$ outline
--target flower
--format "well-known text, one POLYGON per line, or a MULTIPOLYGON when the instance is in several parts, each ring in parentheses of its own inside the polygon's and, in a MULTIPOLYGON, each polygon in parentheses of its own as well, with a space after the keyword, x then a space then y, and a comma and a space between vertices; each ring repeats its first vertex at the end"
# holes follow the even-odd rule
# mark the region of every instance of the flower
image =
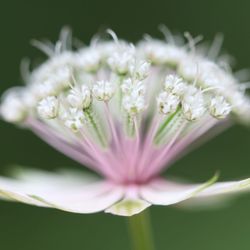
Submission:
POLYGON ((103 211, 118 215, 129 216, 136 214, 152 205, 170 205, 185 201, 197 201, 214 196, 246 190, 250 185, 250 179, 238 181, 215 183, 217 176, 202 184, 182 183, 162 178, 161 173, 198 141, 204 141, 223 129, 236 122, 248 124, 250 120, 250 101, 239 82, 232 73, 223 68, 216 61, 212 61, 203 54, 196 52, 193 40, 187 44, 178 45, 150 38, 133 45, 124 41, 120 41, 113 32, 109 31, 115 41, 96 41, 89 46, 75 50, 67 47, 70 37, 64 36, 53 48, 36 41, 36 45, 49 54, 48 60, 30 73, 25 86, 8 90, 3 96, 0 111, 3 119, 31 130, 54 148, 97 173, 99 177, 88 176, 83 172, 65 171, 54 173, 35 170, 22 170, 15 179, 0 176, 0 198, 17 201, 43 207, 51 207, 75 213, 91 213, 103 211))

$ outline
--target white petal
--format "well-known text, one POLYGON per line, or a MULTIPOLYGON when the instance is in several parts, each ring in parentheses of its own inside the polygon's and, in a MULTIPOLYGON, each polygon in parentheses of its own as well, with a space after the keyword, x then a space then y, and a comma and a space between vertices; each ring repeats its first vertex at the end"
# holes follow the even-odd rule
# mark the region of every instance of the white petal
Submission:
POLYGON ((203 190, 214 183, 217 179, 218 177, 216 174, 215 176, 205 183, 203 184, 187 184, 170 181, 161 180, 153 181, 148 185, 142 186, 140 189, 140 194, 143 199, 153 204, 160 205, 170 205, 175 204, 188 199, 196 195, 203 190))
POLYGON ((117 215, 124 216, 131 216, 139 213, 150 206, 151 204, 144 200, 137 198, 139 199, 130 199, 126 198, 121 201, 117 203, 109 208, 105 210, 105 212, 117 215))
POLYGON ((250 178, 242 180, 238 181, 224 182, 219 182, 203 190, 198 195, 197 193, 196 197, 207 197, 219 195, 232 194, 244 191, 250 191, 250 178))
POLYGON ((239 181, 225 182, 220 182, 213 185, 205 189, 200 192, 194 197, 193 198, 178 205, 179 208, 190 209, 194 210, 194 209, 198 210, 211 209, 216 209, 227 206, 232 202, 232 198, 237 194, 239 194, 243 192, 249 192, 250 190, 250 180, 249 178, 244 180, 239 181))
POLYGON ((88 178, 82 174, 76 174, 67 172, 59 174, 42 172, 43 171, 28 171, 21 174, 19 179, 13 179, 2 177, 0 177, 0 197, 5 199, 12 200, 34 205, 41 206, 53 207, 61 210, 78 213, 92 213, 104 210, 123 198, 123 190, 106 181, 98 180, 92 177, 88 178))

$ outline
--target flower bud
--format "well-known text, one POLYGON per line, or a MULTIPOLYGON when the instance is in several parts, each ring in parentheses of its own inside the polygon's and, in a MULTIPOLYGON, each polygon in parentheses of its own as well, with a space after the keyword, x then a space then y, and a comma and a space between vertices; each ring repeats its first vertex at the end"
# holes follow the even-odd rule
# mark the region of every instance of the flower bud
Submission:
POLYGON ((211 115, 218 119, 221 119, 226 117, 231 111, 231 105, 227 102, 223 96, 215 96, 215 97, 211 99, 209 109, 211 115))
POLYGON ((59 108, 59 103, 58 99, 54 96, 50 96, 41 100, 38 104, 37 109, 38 113, 42 118, 47 119, 53 119, 57 117, 59 108))
POLYGON ((82 85, 79 91, 77 88, 75 88, 71 89, 68 96, 67 95, 67 100, 68 102, 73 108, 84 109, 88 108, 91 104, 92 100, 91 92, 89 88, 87 86, 83 85, 82 85))
MULTIPOLYGON (((201 117, 205 112, 206 111, 205 106, 204 99, 202 94, 199 90, 195 90, 197 91, 193 94, 189 94, 189 91, 186 92, 183 98, 181 103, 184 116, 187 120, 192 121, 197 119, 201 117)), ((190 92, 192 92, 193 91, 193 87, 191 86, 190 92)))
POLYGON ((113 96, 115 91, 114 87, 112 83, 108 81, 105 81, 101 80, 103 81, 98 81, 93 87, 92 91, 94 96, 95 96, 97 100, 102 101, 109 101, 112 97, 113 96))
POLYGON ((158 108, 160 112, 161 113, 167 115, 165 114, 169 114, 175 112, 180 102, 180 100, 177 96, 170 93, 163 91, 165 92, 161 92, 157 98, 157 102, 158 108))
POLYGON ((3 100, 0 107, 0 113, 3 119, 6 121, 14 123, 17 123, 21 121, 26 117, 27 113, 26 107, 18 92, 17 93, 16 89, 10 89, 3 98, 3 100))
POLYGON ((65 126, 69 128, 74 132, 78 132, 84 125, 87 121, 87 119, 83 111, 75 108, 70 108, 69 111, 69 113, 65 114, 65 126))

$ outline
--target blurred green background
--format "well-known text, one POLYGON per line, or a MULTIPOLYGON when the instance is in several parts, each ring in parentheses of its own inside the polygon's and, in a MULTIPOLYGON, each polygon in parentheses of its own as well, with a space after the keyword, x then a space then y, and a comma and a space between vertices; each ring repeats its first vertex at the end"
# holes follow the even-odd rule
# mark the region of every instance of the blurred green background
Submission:
MULTIPOLYGON (((120 37, 136 42, 145 32, 157 37, 162 37, 157 28, 159 24, 164 23, 172 30, 176 30, 182 32, 189 31, 194 35, 203 34, 206 39, 211 40, 217 32, 222 32, 225 36, 224 48, 230 53, 235 56, 237 64, 236 69, 250 67, 250 0, 212 0, 206 1, 196 0, 114 1, 99 1, 95 0, 87 1, 46 1, 10 1, 1 0, 0 5, 0 64, 1 68, 0 81, 0 94, 8 87, 21 83, 19 71, 20 60, 26 56, 33 58, 43 58, 41 53, 29 45, 31 38, 47 38, 55 40, 61 27, 66 24, 72 27, 75 35, 87 43, 98 30, 109 27, 116 31, 120 37)), ((128 250, 129 246, 125 219, 101 213, 93 215, 77 215, 49 209, 45 209, 12 203, 0 202, 0 249, 7 250, 23 249, 28 250, 54 250, 83 249, 128 250)), ((182 249, 199 250, 250 250, 250 194, 245 194, 236 199, 230 206, 219 210, 201 211, 186 211, 170 207, 155 207, 151 208, 157 250, 178 250, 182 249)), ((240 126, 235 126, 181 160, 172 167, 169 173, 188 178, 195 181, 204 181, 213 175, 216 170, 221 170, 221 180, 239 179, 250 176, 250 130, 240 126)), ((0 121, 1 151, 0 164, 2 172, 6 171, 8 165, 15 163, 49 169, 63 166, 80 168, 82 167, 55 151, 27 131, 22 130, 0 121)))

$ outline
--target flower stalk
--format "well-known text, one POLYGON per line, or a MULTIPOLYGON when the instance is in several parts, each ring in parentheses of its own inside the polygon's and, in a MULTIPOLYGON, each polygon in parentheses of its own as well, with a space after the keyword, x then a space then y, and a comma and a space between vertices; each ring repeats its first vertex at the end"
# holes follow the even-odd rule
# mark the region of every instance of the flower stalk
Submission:
POLYGON ((130 235, 132 249, 135 250, 153 250, 155 249, 152 235, 152 231, 150 219, 149 209, 148 209, 143 212, 139 214, 129 217, 128 218, 128 227, 130 235))

